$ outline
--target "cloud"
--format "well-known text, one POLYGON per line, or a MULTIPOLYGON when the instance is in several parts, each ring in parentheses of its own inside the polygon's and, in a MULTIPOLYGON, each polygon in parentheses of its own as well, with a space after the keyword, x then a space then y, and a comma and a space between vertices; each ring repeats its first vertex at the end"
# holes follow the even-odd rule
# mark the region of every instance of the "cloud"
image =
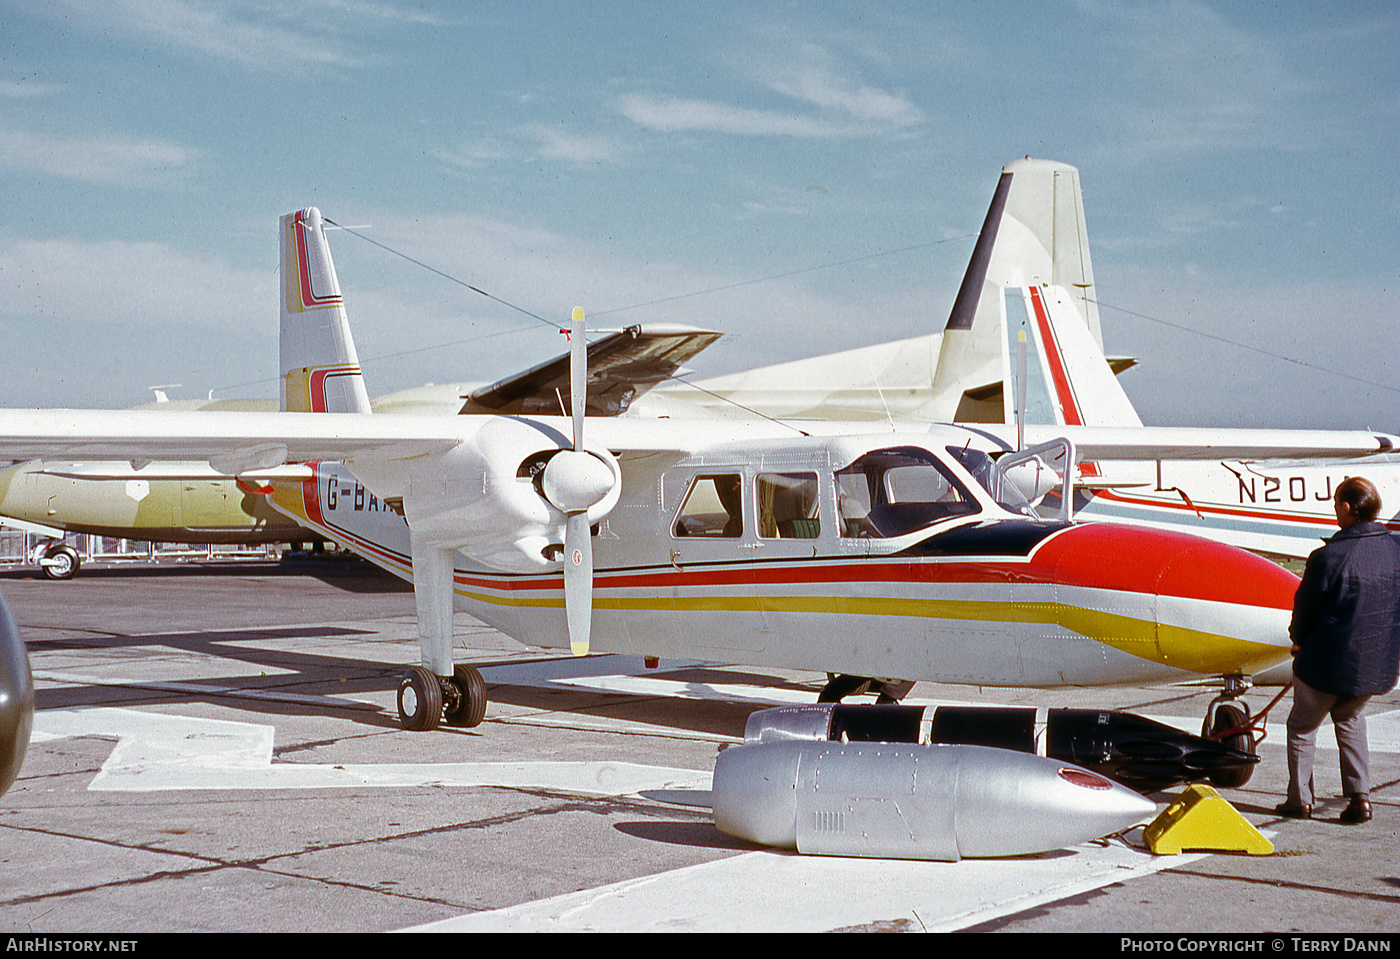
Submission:
POLYGON ((22 77, 12 80, 0 82, 0 97, 13 100, 30 99, 50 95, 62 89, 61 85, 40 83, 22 77))
POLYGON ((622 98, 618 104, 619 112, 640 126, 661 132, 702 131, 753 136, 788 136, 810 138, 823 138, 849 136, 858 132, 854 124, 833 122, 786 112, 754 109, 704 100, 634 94, 622 98))
POLYGON ((526 132, 536 140, 540 157, 546 159, 561 160, 578 164, 591 164, 613 162, 620 157, 622 150, 618 144, 606 137, 571 134, 551 126, 537 125, 528 128, 526 132))
POLYGON ((823 110, 836 112, 857 123, 867 123, 878 128, 894 128, 912 126, 924 121, 923 112, 902 96, 889 93, 867 85, 859 85, 820 66, 792 70, 789 74, 774 79, 771 84, 774 90, 813 105, 823 110))
POLYGON ((273 73, 298 74, 314 67, 358 67, 370 61, 374 55, 359 52, 346 36, 382 29, 385 24, 432 25, 440 20, 426 12, 407 10, 381 3, 328 0, 290 4, 248 0, 223 0, 219 2, 194 2, 190 0, 56 0, 43 6, 51 15, 86 23, 92 29, 103 34, 123 33, 182 53, 273 73))
POLYGON ((1257 149, 1306 149, 1315 145, 1315 133, 1297 125, 1290 117, 1313 91, 1302 73, 1290 65, 1288 50, 1278 38, 1237 26, 1215 9, 1190 0, 1131 6, 1085 1, 1079 6, 1104 34, 1102 65, 1117 78, 1111 88, 1112 106, 1105 119, 1128 148, 1147 156, 1257 149))
POLYGON ((495 137, 481 137, 463 142, 451 149, 439 151, 438 157, 455 166, 470 169, 479 168, 502 161, 521 163, 534 159, 557 161, 578 165, 617 164, 624 156, 627 148, 608 137, 574 134, 543 123, 521 127, 505 140, 495 137))
POLYGON ((0 167, 22 172, 111 185, 147 187, 169 182, 190 172, 201 156, 199 152, 167 141, 110 135, 104 136, 59 137, 25 131, 0 128, 0 167))
POLYGON ((662 132, 703 131, 750 136, 777 136, 807 138, 850 138, 897 132, 923 124, 926 114, 904 94, 889 91, 856 78, 856 71, 848 64, 853 56, 836 51, 831 44, 792 35, 789 30, 759 26, 727 56, 730 71, 759 88, 759 95, 771 100, 774 93, 793 102, 790 108, 761 108, 710 99, 633 93, 618 100, 618 111, 641 126, 662 132))
POLYGON ((42 323, 51 320, 102 324, 232 326, 249 327, 260 335, 275 335, 269 324, 258 324, 251 318, 276 316, 276 283, 273 274, 234 267, 224 260, 176 250, 162 243, 117 241, 39 240, 0 236, 0 315, 42 323))
POLYGON ((465 142, 452 149, 440 151, 437 156, 456 166, 467 168, 477 168, 495 161, 508 159, 513 155, 492 138, 480 138, 473 141, 465 142))

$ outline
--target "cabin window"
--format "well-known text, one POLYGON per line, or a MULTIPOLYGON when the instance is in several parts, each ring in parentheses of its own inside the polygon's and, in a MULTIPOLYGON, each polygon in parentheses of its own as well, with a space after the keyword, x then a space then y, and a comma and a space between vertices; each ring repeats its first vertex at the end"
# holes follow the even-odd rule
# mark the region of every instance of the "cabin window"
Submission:
POLYGON ((758 475, 756 482, 759 524, 759 536, 763 538, 808 539, 818 538, 820 531, 818 512, 818 482, 816 473, 764 473, 758 475))
POLYGON ((741 473, 723 473, 697 476, 693 482, 678 515, 672 533, 678 537, 700 537, 739 538, 743 533, 741 473))
POLYGON ((974 513, 980 510, 973 497, 930 452, 912 446, 869 452, 835 475, 842 537, 890 538, 918 530, 944 519, 974 513))

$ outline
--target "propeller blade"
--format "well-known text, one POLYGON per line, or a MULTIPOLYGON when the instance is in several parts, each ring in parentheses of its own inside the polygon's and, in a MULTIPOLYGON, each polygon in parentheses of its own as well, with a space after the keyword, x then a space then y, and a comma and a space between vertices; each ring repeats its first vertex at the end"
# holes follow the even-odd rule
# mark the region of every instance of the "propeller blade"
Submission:
POLYGON ((587 382, 587 345, 584 332, 584 310, 580 307, 573 307, 570 338, 571 343, 570 360, 571 409, 574 451, 583 451, 583 427, 587 382))
POLYGON ((590 525, 586 511, 568 513, 565 532, 564 585, 567 626, 572 654, 577 656, 588 655, 591 627, 593 568, 590 525))

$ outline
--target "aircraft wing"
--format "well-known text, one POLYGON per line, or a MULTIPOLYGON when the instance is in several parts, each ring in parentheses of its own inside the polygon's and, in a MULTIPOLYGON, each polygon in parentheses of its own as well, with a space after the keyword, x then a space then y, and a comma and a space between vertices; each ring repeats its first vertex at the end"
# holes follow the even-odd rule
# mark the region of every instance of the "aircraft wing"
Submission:
POLYGON ((56 410, 0 410, 0 456, 66 461, 129 460, 143 464, 153 461, 220 460, 214 468, 226 474, 276 466, 284 462, 342 458, 352 454, 373 452, 405 457, 427 454, 449 448, 458 442, 441 418, 409 416, 377 417, 360 414, 152 411, 56 410))
MULTIPOLYGON (((588 377, 586 413, 595 416, 617 416, 624 412, 636 398, 675 374, 685 362, 716 341, 723 334, 677 324, 634 325, 589 344, 587 360, 588 377)), ((459 412, 463 414, 515 413, 552 415, 561 411, 561 398, 569 397, 569 354, 565 354, 472 392, 459 412)))
MULTIPOLYGON (((152 481, 199 480, 216 480, 229 475, 201 461, 154 462, 144 465, 138 457, 135 465, 127 461, 101 461, 71 462, 39 461, 29 473, 83 481, 126 481, 136 479, 152 481)), ((260 482, 283 481, 300 481, 313 477, 313 470, 303 465, 287 465, 265 469, 242 470, 237 474, 243 479, 260 482)))
MULTIPOLYGON (((230 475, 274 469, 285 463, 372 458, 379 461, 410 460, 445 451, 472 440, 481 430, 485 417, 449 417, 415 414, 388 416, 352 413, 328 413, 70 410, 52 409, 24 410, 0 409, 0 458, 72 462, 128 461, 138 473, 150 463, 206 460, 217 474, 230 475)), ((602 419, 590 430, 599 446, 620 451, 685 451, 685 435, 668 420, 630 420, 602 419)), ((541 449, 569 439, 569 420, 559 417, 502 417, 539 433, 541 449)), ((781 428, 768 425, 758 428, 766 434, 781 428)))
MULTIPOLYGON (((1229 460, 1233 461, 1339 459, 1362 457, 1394 451, 1400 444, 1400 437, 1364 431, 1295 430, 1182 427, 1091 427, 1026 426, 1026 445, 1033 445, 1066 436, 1074 444, 1081 461, 1229 460)), ((1015 426, 993 425, 975 429, 994 435, 1014 449, 1016 438, 1015 426)))

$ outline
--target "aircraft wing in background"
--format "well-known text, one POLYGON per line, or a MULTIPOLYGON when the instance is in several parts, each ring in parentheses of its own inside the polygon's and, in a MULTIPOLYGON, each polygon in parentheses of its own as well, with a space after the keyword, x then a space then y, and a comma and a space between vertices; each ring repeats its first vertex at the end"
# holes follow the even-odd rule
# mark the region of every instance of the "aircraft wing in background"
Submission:
MULTIPOLYGON (((1185 427, 1071 426, 1026 426, 1025 441, 1028 446, 1063 437, 1073 442, 1080 461, 1233 461, 1345 459, 1388 453, 1397 449, 1400 439, 1388 434, 1352 431, 1185 427)), ((968 425, 968 429, 999 439, 1008 450, 1016 447, 1016 427, 996 424, 968 425)))
MULTIPOLYGON (((588 374, 586 410, 589 415, 614 416, 625 413, 632 402, 654 386, 672 377, 687 361, 720 338, 722 334, 679 324, 659 324, 634 325, 588 344, 588 374)), ((508 413, 552 415, 562 413, 561 399, 569 395, 569 353, 555 358, 472 392, 459 412, 463 414, 508 413)))

